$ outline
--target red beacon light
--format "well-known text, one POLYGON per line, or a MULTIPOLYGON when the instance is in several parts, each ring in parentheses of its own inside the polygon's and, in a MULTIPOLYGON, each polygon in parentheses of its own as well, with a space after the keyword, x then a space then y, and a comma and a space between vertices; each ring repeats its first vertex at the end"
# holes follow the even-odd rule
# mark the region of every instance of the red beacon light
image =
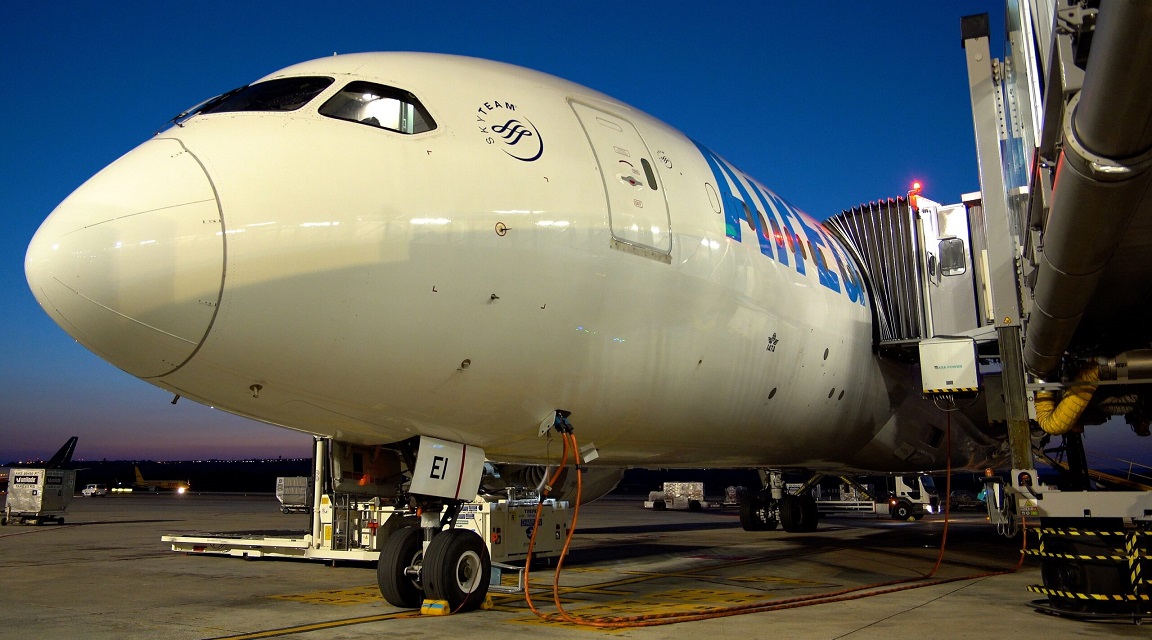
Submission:
POLYGON ((908 200, 911 207, 915 210, 919 210, 918 201, 919 196, 922 190, 922 185, 920 181, 913 181, 911 190, 908 193, 908 200))

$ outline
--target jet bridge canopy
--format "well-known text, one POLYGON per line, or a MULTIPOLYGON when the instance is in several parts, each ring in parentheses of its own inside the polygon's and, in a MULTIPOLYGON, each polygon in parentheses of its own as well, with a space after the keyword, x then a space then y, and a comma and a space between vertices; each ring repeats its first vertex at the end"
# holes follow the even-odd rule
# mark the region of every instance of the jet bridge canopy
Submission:
POLYGON ((942 205, 914 194, 909 198, 900 197, 860 205, 828 219, 825 224, 845 242, 866 275, 875 310, 876 338, 879 345, 912 343, 938 335, 949 335, 970 331, 983 324, 977 314, 976 273, 969 217, 970 211, 966 204, 942 205))

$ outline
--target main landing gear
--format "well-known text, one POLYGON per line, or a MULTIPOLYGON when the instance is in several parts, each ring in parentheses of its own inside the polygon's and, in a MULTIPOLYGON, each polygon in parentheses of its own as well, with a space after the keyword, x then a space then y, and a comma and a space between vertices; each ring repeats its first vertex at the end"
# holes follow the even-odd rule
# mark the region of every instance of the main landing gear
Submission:
POLYGON ((786 532, 793 533, 811 532, 816 530, 819 515, 815 501, 807 490, 823 476, 817 475, 804 484, 796 494, 785 494, 782 472, 778 470, 769 470, 767 474, 767 487, 759 492, 747 494, 741 502, 740 509, 740 520, 742 528, 747 531, 769 531, 781 526, 786 532))

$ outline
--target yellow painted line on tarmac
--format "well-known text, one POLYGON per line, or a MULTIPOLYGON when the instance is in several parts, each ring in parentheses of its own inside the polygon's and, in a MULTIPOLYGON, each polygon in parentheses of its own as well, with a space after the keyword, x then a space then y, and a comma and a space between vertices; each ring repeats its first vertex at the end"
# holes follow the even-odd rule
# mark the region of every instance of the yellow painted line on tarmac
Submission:
POLYGON ((676 589, 648 595, 645 597, 659 601, 682 601, 690 603, 716 603, 726 605, 738 605, 765 601, 764 594, 751 592, 737 592, 728 590, 712 589, 676 589))
POLYGON ((272 595, 268 598, 316 604, 339 605, 343 606, 369 604, 383 601, 379 589, 376 585, 364 585, 366 586, 297 594, 272 595))
MULTIPOLYGON (((578 616, 619 615, 622 610, 634 615, 704 610, 763 600, 765 594, 729 591, 720 589, 684 589, 641 595, 618 588, 666 578, 692 578, 698 580, 759 581, 802 586, 815 586, 821 583, 771 576, 719 576, 714 571, 773 561, 772 557, 742 558, 675 572, 622 572, 625 577, 581 586, 564 586, 559 589, 562 602, 578 607, 570 612, 578 616), (597 595, 625 598, 602 603, 588 602, 584 597, 597 595)), ((401 611, 391 613, 342 619, 212 638, 211 640, 255 640, 390 620, 421 617, 418 611, 401 611)), ((383 601, 375 584, 360 587, 295 594, 274 595, 269 598, 320 605, 348 605, 367 604, 383 601)), ((507 613, 524 613, 524 598, 522 594, 492 594, 494 610, 507 613)), ((622 628, 605 629, 572 624, 557 620, 544 621, 533 615, 506 620, 518 624, 548 624, 603 633, 617 633, 627 630, 622 628)), ((541 604, 552 604, 551 585, 532 580, 533 593, 540 592, 541 604)), ((827 553, 829 548, 795 555, 812 555, 827 553)), ((598 568, 585 568, 589 573, 604 571, 598 568)))
POLYGON ((820 581, 813 581, 795 578, 788 578, 777 576, 734 576, 730 577, 723 577, 717 579, 728 581, 743 583, 767 583, 797 586, 812 587, 817 587, 830 586, 831 583, 820 581))
MULTIPOLYGON (((598 584, 592 584, 583 586, 561 586, 558 591, 562 595, 581 594, 620 595, 630 595, 632 591, 617 589, 598 584)), ((531 586, 533 595, 539 593, 551 597, 553 591, 551 584, 542 584, 533 583, 531 586)), ((521 597, 522 594, 515 594, 521 597)))
MULTIPOLYGON (((580 604, 568 611, 573 617, 587 619, 620 617, 622 611, 626 611, 628 616, 639 616, 678 613, 705 612, 711 610, 764 601, 764 595, 760 593, 711 589, 677 589, 651 594, 635 595, 631 598, 598 603, 580 604)), ((557 614, 553 614, 548 621, 533 615, 514 618, 505 621, 516 624, 544 624, 604 633, 616 633, 627 630, 623 627, 603 628, 572 624, 560 619, 557 614)))
MULTIPOLYGON (((696 580, 715 581, 763 582, 804 587, 828 586, 826 582, 815 582, 775 576, 720 576, 713 572, 731 568, 771 562, 774 557, 742 557, 675 572, 646 572, 636 571, 620 572, 624 577, 581 586, 560 586, 559 594, 568 597, 590 594, 636 596, 634 592, 623 591, 617 588, 668 578, 687 578, 696 580)), ((494 602, 501 611, 506 611, 518 604, 524 606, 523 594, 493 594, 494 602)), ((533 594, 543 591, 539 596, 551 601, 551 584, 544 581, 531 580, 533 594)), ((792 555, 791 557, 815 555, 841 550, 841 546, 812 550, 792 555)))
POLYGON ((336 620, 252 632, 236 635, 215 637, 209 640, 253 640, 265 638, 271 638, 293 634, 310 632, 381 621, 404 618, 420 617, 419 611, 402 611, 393 613, 336 620))

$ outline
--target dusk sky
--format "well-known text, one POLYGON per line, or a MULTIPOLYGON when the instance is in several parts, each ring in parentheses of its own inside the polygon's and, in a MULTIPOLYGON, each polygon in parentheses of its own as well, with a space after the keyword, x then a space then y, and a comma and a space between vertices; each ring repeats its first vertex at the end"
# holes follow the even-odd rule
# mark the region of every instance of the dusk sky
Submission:
MULTIPOLYGON (((185 401, 173 406, 169 394, 116 369, 77 344, 42 312, 27 287, 22 264, 28 240, 52 209, 87 178, 164 127, 172 116, 203 100, 294 63, 342 52, 409 50, 454 53, 504 61, 544 71, 595 88, 659 117, 712 149, 807 212, 821 219, 857 203, 904 194, 913 180, 922 180, 927 197, 947 203, 979 188, 959 22, 962 15, 990 12, 994 35, 1002 32, 1002 3, 990 0, 943 2, 801 2, 517 3, 469 2, 373 3, 358 7, 309 2, 110 2, 8 3, 0 15, 0 60, 7 82, 0 108, 0 209, 5 230, 0 235, 0 289, 6 300, 0 319, 0 462, 52 454, 69 435, 80 435, 77 457, 89 459, 307 456, 312 437, 250 421, 185 401)), ((1147 456, 1152 447, 1119 424, 1105 427, 1101 440, 1115 439, 1147 456)))

